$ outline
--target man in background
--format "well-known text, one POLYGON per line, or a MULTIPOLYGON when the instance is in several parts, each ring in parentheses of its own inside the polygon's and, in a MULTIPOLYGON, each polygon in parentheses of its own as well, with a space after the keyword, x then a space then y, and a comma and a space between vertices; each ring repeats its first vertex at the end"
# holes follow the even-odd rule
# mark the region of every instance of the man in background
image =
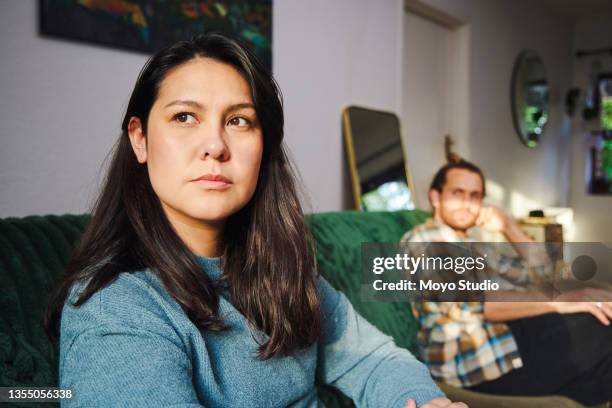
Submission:
MULTIPOLYGON (((473 302, 443 302, 421 301, 414 303, 413 308, 420 325, 418 340, 421 358, 429 367, 433 377, 438 381, 487 393, 510 395, 565 395, 587 405, 593 405, 612 400, 612 302, 582 302, 575 294, 567 294, 564 302, 538 301, 498 302, 489 301, 473 302)), ((516 221, 499 208, 482 204, 485 194, 485 179, 481 169, 463 159, 445 165, 434 176, 429 192, 429 199, 433 209, 433 217, 404 235, 401 243, 430 242, 472 242, 482 240, 485 231, 501 233, 516 249, 520 257, 529 262, 528 245, 517 245, 530 241, 516 221)))

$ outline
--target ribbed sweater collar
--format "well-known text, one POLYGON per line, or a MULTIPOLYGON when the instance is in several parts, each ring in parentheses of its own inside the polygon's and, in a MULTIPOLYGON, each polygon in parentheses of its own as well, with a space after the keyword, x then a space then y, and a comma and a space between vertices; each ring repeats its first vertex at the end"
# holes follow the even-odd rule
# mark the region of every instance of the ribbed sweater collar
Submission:
POLYGON ((211 257, 197 256, 196 258, 202 266, 204 270, 211 279, 215 280, 220 278, 222 273, 221 263, 222 263, 223 256, 215 257, 211 257))

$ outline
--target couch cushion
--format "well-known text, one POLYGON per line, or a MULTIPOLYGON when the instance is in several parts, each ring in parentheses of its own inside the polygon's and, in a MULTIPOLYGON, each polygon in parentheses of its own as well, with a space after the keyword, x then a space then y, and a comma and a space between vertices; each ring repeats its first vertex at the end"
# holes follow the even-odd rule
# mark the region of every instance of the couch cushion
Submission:
POLYGON ((50 215, 0 219, 0 289, 0 359, 0 386, 45 386, 57 383, 57 349, 48 342, 40 324, 42 311, 47 299, 47 296, 59 273, 63 271, 75 243, 89 219, 89 216, 68 215, 60 216, 50 215))
POLYGON ((312 214, 307 216, 306 220, 316 240, 316 254, 319 271, 334 287, 345 294, 359 313, 383 332, 393 337, 397 345, 416 351, 417 324, 412 314, 408 303, 398 302, 362 302, 360 293, 361 273, 361 242, 398 242, 406 231, 423 222, 429 216, 428 212, 416 210, 414 211, 380 212, 362 212, 354 211, 312 214))

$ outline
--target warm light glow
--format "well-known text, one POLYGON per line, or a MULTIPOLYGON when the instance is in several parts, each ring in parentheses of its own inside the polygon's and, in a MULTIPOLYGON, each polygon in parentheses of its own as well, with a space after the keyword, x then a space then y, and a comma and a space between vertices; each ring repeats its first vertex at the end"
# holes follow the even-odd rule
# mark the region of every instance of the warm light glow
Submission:
POLYGON ((485 183, 486 187, 486 194, 487 198, 486 199, 488 204, 497 205, 495 206, 503 207, 504 200, 506 195, 505 189, 498 183, 489 179, 487 179, 485 183))
POLYGON ((528 217, 529 211, 537 209, 542 209, 543 205, 538 201, 528 197, 523 194, 516 191, 512 191, 510 195, 510 204, 511 214, 516 217, 528 217))
POLYGON ((570 242, 574 240, 575 235, 574 212, 572 208, 566 207, 545 207, 543 208, 545 216, 553 218, 555 221, 563 226, 563 236, 564 242, 570 242))

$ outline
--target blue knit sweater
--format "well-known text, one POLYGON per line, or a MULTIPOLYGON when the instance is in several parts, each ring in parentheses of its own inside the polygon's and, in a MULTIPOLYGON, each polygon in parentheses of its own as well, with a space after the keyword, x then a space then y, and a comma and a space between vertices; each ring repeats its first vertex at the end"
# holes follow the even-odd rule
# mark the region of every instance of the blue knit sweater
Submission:
MULTIPOLYGON (((326 383, 338 388, 353 399, 358 407, 403 407, 411 397, 419 404, 443 395, 433 382, 426 368, 407 351, 396 347, 391 338, 383 334, 356 313, 344 295, 334 289, 321 277, 318 281, 324 323, 323 336, 313 346, 287 357, 261 360, 256 357, 258 345, 253 336, 266 336, 261 333, 252 333, 244 316, 224 297, 220 298, 219 316, 230 326, 230 330, 223 332, 200 331, 190 320, 151 271, 124 273, 110 285, 96 293, 81 307, 76 308, 68 304, 64 307, 61 324, 60 359, 60 387, 73 389, 75 397, 61 405, 73 407, 251 407, 319 407, 314 383, 326 383)), ((214 280, 221 275, 220 258, 198 258, 205 272, 214 280)), ((74 287, 68 300, 74 301, 79 290, 74 287)))

